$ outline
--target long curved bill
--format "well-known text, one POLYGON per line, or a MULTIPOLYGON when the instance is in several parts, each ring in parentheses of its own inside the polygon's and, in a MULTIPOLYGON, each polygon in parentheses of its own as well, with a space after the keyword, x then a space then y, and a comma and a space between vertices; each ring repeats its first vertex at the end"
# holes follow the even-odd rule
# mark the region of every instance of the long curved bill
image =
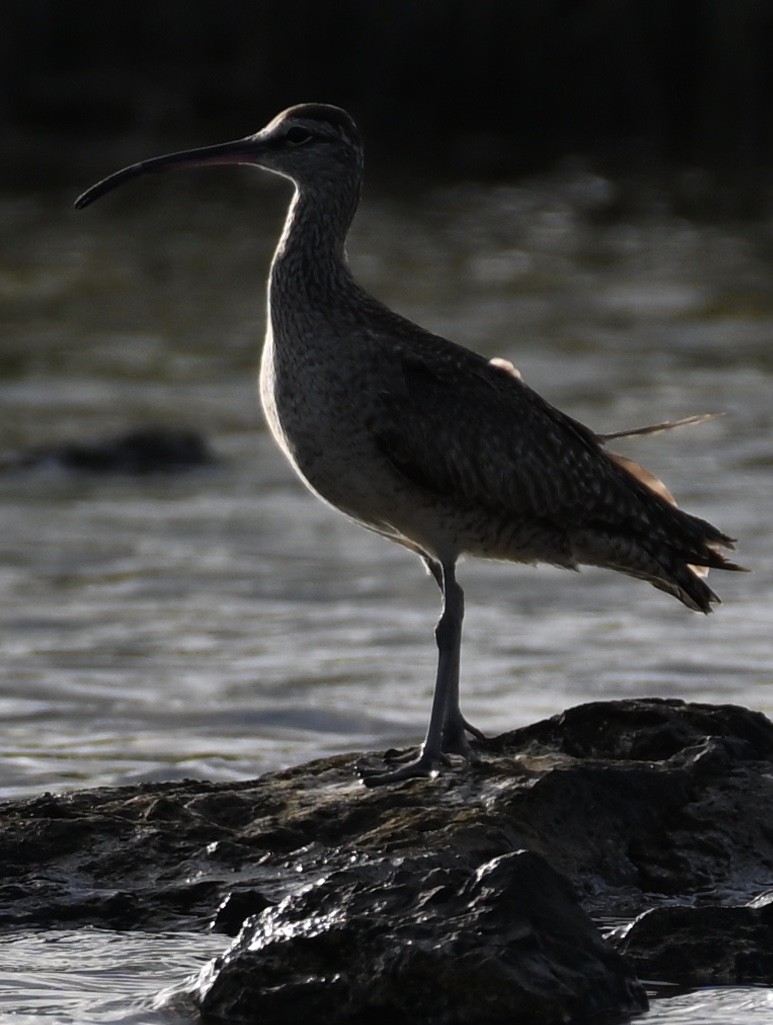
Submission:
POLYGON ((74 206, 79 209, 87 206, 108 192, 130 180, 145 174, 156 173, 172 168, 182 169, 199 166, 225 164, 256 164, 265 145, 259 132, 257 135, 216 145, 173 153, 149 159, 133 164, 106 177, 85 191, 76 199, 74 206))

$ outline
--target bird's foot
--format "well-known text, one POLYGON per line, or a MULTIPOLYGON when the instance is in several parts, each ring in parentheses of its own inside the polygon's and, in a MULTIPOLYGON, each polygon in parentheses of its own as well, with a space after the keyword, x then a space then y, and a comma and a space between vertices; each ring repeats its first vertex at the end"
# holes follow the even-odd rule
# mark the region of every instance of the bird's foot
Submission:
POLYGON ((444 724, 442 735, 441 749, 444 753, 457 754, 474 763, 479 761, 478 755, 471 747, 466 735, 468 733, 478 742, 485 743, 486 739, 483 733, 464 719, 464 717, 459 713, 444 724))
POLYGON ((450 756, 459 756, 469 763, 475 765, 480 763, 479 755, 471 746, 467 736, 468 732, 478 743, 485 743, 486 739, 482 732, 470 724, 457 708, 445 720, 440 738, 428 746, 426 741, 419 750, 418 755, 413 755, 410 749, 405 751, 391 750, 386 753, 385 760, 389 767, 385 771, 368 769, 358 767, 358 775, 365 786, 374 787, 416 778, 433 778, 452 764, 450 756))
MULTIPOLYGON (((451 765, 450 760, 444 752, 431 753, 422 747, 417 757, 413 758, 385 771, 377 771, 359 770, 360 779, 364 785, 370 788, 416 778, 433 778, 438 775, 442 768, 451 765)), ((393 755, 387 763, 399 761, 399 755, 393 755)))
POLYGON ((396 766, 385 771, 360 770, 359 775, 365 786, 373 787, 415 778, 435 778, 443 769, 452 766, 451 755, 459 756, 472 765, 480 764, 480 758, 477 752, 472 749, 465 735, 465 729, 469 729, 479 740, 485 740, 483 734, 465 724, 463 729, 459 723, 448 731, 444 731, 442 739, 442 751, 431 752, 423 745, 417 756, 411 757, 409 752, 390 751, 385 755, 386 764, 396 766))

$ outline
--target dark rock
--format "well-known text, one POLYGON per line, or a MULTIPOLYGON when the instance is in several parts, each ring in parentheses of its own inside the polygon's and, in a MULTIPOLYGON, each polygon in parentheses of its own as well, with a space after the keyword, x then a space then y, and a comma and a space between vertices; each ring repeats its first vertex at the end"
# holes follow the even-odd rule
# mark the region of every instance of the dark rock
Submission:
POLYGON ((640 974, 649 979, 662 979, 693 986, 773 984, 773 894, 764 901, 756 900, 752 906, 659 907, 651 909, 638 917, 628 929, 622 930, 623 938, 617 947, 635 963, 640 974))
POLYGON ((90 442, 75 442, 44 448, 39 448, 18 456, 5 464, 4 469, 25 469, 54 465, 64 469, 85 473, 102 474, 110 473, 141 474, 178 471, 213 464, 214 458, 204 439, 197 432, 151 427, 137 430, 111 438, 90 442))
MULTIPOLYGON (((638 999, 629 977, 595 935, 577 942, 576 960, 564 960, 560 933, 587 927, 572 892, 585 913, 607 920, 640 918, 632 929, 611 933, 608 941, 637 961, 647 978, 772 981, 769 907, 749 901, 770 888, 773 861, 773 726, 764 716, 736 707, 643 700, 589 704, 489 742, 481 748, 480 764, 459 766, 436 778, 375 789, 361 786, 355 756, 337 756, 241 783, 173 782, 75 792, 0 805, 0 927, 93 924, 146 929, 195 928, 218 916, 218 927, 234 934, 242 917, 253 916, 232 951, 208 975, 204 1000, 238 1006, 238 965, 257 966, 243 980, 246 993, 287 969, 286 992, 308 1001, 318 1021, 328 997, 354 1011, 366 973, 382 1007, 368 1012, 369 1025, 377 1025, 376 1013, 402 1014, 416 972, 433 971, 444 980, 435 1023, 456 1022, 451 1007, 463 1007, 466 1022, 475 1011, 448 988, 472 964, 480 963, 493 1007, 503 998, 499 987, 532 993, 542 1009, 523 1021, 569 1020, 590 1010, 592 988, 625 1015, 638 999), (488 875, 501 881, 503 912, 486 905, 474 879, 488 875), (305 944, 318 960, 308 988, 298 987, 298 967, 305 944), (347 975, 333 956, 337 936, 357 955, 347 975), (547 961, 563 982, 543 1001, 547 961), (534 881, 530 891, 515 866, 527 865, 534 881), (269 936, 271 923, 288 928, 288 937, 269 936), (596 980, 585 991, 576 973, 596 980)), ((288 1021, 308 1018, 299 1004, 288 1021)))
POLYGON ((569 885, 537 855, 523 851, 503 854, 475 869, 451 852, 371 859, 332 874, 250 920, 228 952, 211 966, 200 986, 201 1012, 227 1022, 283 1025, 292 1020, 312 1020, 319 1025, 339 1025, 367 1021, 372 1025, 424 1025, 428 1022, 491 1025, 521 1021, 539 1025, 642 1012, 647 1006, 646 996, 627 963, 607 945, 579 906, 569 885))

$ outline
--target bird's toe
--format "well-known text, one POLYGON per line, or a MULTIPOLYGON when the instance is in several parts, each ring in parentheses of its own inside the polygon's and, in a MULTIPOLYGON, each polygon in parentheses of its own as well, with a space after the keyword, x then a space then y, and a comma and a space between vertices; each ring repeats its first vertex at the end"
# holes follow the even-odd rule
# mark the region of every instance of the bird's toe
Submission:
MULTIPOLYGON (((417 757, 412 758, 393 768, 388 768, 384 771, 363 769, 358 766, 358 774, 363 784, 368 787, 374 788, 382 785, 395 783, 411 779, 424 778, 433 778, 438 775, 441 769, 450 765, 450 760, 446 754, 442 752, 431 754, 422 749, 417 757)), ((390 758, 387 752, 387 763, 399 761, 400 755, 396 752, 392 753, 397 757, 390 758)))

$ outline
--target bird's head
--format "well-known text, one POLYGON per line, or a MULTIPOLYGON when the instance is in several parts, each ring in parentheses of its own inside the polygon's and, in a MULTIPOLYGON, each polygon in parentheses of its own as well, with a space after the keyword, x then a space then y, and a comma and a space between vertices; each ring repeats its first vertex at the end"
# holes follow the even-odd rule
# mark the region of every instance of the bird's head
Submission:
POLYGON ((359 179, 362 165, 362 146, 359 132, 353 119, 341 108, 324 104, 311 103, 293 106, 280 113, 260 131, 242 139, 206 147, 178 152, 141 161, 112 174, 85 191, 75 202, 75 207, 82 208, 123 183, 140 175, 168 170, 220 164, 252 164, 289 178, 301 187, 332 176, 359 179))

